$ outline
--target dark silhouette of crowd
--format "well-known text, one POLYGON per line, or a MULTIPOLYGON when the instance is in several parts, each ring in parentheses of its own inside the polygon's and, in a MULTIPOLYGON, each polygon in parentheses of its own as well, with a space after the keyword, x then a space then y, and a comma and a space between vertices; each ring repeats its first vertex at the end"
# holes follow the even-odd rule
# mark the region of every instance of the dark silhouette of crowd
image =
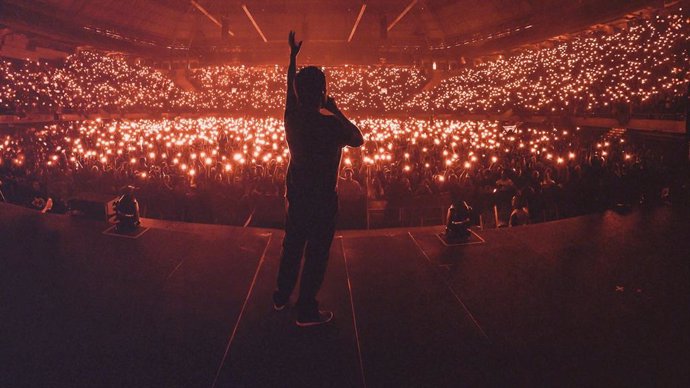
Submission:
POLYGON ((432 112, 490 113, 511 111, 519 115, 595 115, 613 117, 625 122, 632 117, 644 117, 682 119, 688 82, 688 59, 690 55, 687 43, 690 24, 687 15, 679 13, 630 22, 626 28, 611 32, 598 31, 580 34, 571 40, 538 49, 521 51, 461 69, 458 75, 447 79, 433 89, 414 96, 405 104, 410 109, 432 112))
MULTIPOLYGON (((365 134, 366 143, 360 150, 346 149, 341 164, 339 187, 341 205, 350 210, 341 220, 345 227, 366 227, 367 209, 381 209, 380 216, 371 217, 373 226, 421 225, 425 216, 443 214, 450 204, 466 200, 475 210, 476 222, 488 226, 518 225, 584 214, 609 208, 659 202, 681 196, 685 180, 682 146, 678 142, 638 140, 635 134, 541 125, 508 125, 483 121, 365 119, 356 121, 365 134)), ((93 192, 116 196, 124 186, 134 185, 143 217, 221 224, 277 226, 281 224, 286 169, 289 156, 281 133, 282 125, 278 119, 202 119, 82 122, 52 124, 41 127, 21 128, 0 137, 0 178, 6 200, 41 210, 50 198, 53 212, 68 212, 71 198, 81 192, 93 192)))
MULTIPOLYGON (((341 217, 341 224, 355 228, 370 225, 414 225, 441 221, 449 204, 465 200, 474 208, 475 222, 493 226, 518 225, 576 215, 603 209, 686 198, 686 151, 676 149, 681 142, 640 140, 635 133, 576 128, 567 117, 575 115, 605 115, 623 122, 633 117, 683 119, 688 82, 688 37, 690 18, 678 12, 647 19, 632 20, 626 28, 605 32, 583 33, 567 41, 463 67, 434 87, 425 87, 434 75, 417 67, 390 66, 341 66, 325 68, 329 93, 346 112, 358 112, 355 121, 367 140, 361 149, 344 149, 339 185, 341 203, 352 217, 341 217), (441 119, 465 113, 508 113, 521 117, 547 115, 543 124, 481 120, 441 119), (382 117, 393 111, 399 118, 382 117)), ((145 113, 164 118, 57 121, 46 124, 0 128, 0 174, 2 199, 47 212, 69 212, 71 198, 82 191, 113 195, 133 184, 144 217, 200 222, 276 226, 281 223, 286 168, 290 157, 279 115, 285 105, 284 76, 286 69, 280 66, 210 66, 187 70, 185 76, 196 90, 183 89, 174 81, 177 75, 148 66, 125 56, 83 50, 59 62, 0 59, 0 114, 19 115, 77 113, 145 113), (191 112, 202 118, 186 118, 191 112)))
MULTIPOLYGON (((537 115, 599 115, 616 118, 623 122, 635 117, 670 119, 683 119, 684 94, 687 90, 690 22, 686 14, 680 11, 648 19, 632 19, 626 28, 578 34, 566 41, 537 49, 526 49, 466 66, 449 74, 443 82, 429 89, 424 88, 431 78, 430 72, 422 68, 392 65, 327 67, 329 93, 347 110, 364 114, 397 113, 513 113, 520 116, 537 115)), ((34 112, 51 113, 190 113, 279 114, 285 103, 283 84, 284 66, 208 66, 186 70, 186 77, 195 90, 183 88, 175 82, 177 72, 156 69, 126 56, 82 50, 62 61, 25 61, 0 59, 0 113, 24 115, 34 112)))

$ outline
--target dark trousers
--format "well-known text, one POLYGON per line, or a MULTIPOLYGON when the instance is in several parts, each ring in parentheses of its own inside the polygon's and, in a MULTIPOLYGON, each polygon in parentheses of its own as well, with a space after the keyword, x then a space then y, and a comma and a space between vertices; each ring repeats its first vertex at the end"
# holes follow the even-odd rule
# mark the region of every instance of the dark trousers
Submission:
POLYGON ((304 253, 304 264, 301 277, 299 298, 296 306, 299 314, 311 314, 318 311, 318 303, 316 297, 323 281, 327 266, 330 248, 334 235, 337 211, 337 196, 333 195, 323 198, 292 198, 288 200, 285 233, 276 290, 274 294, 274 300, 278 303, 282 304, 287 302, 296 284, 298 277, 302 257, 304 253))

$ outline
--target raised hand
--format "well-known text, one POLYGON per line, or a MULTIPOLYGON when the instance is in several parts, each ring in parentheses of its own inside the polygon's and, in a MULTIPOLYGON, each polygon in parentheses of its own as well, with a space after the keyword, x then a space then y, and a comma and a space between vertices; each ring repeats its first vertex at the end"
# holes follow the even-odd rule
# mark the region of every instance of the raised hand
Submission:
POLYGON ((296 42, 295 39, 295 33, 294 31, 290 31, 288 40, 291 51, 291 56, 296 57, 298 54, 301 48, 303 42, 302 41, 296 42))

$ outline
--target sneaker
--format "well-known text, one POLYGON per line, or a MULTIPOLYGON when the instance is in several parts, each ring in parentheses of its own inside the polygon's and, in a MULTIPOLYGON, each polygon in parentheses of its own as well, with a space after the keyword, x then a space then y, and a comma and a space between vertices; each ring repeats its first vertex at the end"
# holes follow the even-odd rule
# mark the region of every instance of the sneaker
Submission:
POLYGON ((278 301, 276 297, 277 291, 275 292, 273 296, 273 307, 275 311, 280 311, 284 310, 287 305, 289 301, 289 300, 283 301, 285 302, 278 301))
POLYGON ((299 327, 308 327, 320 325, 325 324, 329 322, 333 319, 334 315, 331 311, 318 311, 318 313, 314 315, 306 316, 300 316, 296 321, 296 325, 299 327))

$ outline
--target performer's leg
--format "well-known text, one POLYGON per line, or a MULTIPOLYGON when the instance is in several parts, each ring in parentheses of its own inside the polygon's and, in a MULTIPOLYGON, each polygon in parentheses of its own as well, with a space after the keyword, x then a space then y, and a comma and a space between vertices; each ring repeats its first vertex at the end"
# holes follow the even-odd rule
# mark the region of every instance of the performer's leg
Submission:
POLYGON ((328 263, 330 247, 334 236, 337 205, 337 201, 333 204, 328 204, 318 215, 318 222, 314 222, 311 229, 306 246, 304 267, 302 271, 302 277, 300 283, 300 294, 297 306, 299 314, 312 314, 318 312, 318 303, 316 300, 316 296, 323 282, 328 263))
POLYGON ((299 210, 294 205, 291 209, 289 205, 286 220, 286 232, 283 240, 279 271, 277 282, 277 288, 274 294, 274 301, 276 304, 283 305, 288 302, 290 296, 296 284, 299 273, 300 265, 306 241, 306 236, 303 225, 303 221, 300 218, 299 210))

